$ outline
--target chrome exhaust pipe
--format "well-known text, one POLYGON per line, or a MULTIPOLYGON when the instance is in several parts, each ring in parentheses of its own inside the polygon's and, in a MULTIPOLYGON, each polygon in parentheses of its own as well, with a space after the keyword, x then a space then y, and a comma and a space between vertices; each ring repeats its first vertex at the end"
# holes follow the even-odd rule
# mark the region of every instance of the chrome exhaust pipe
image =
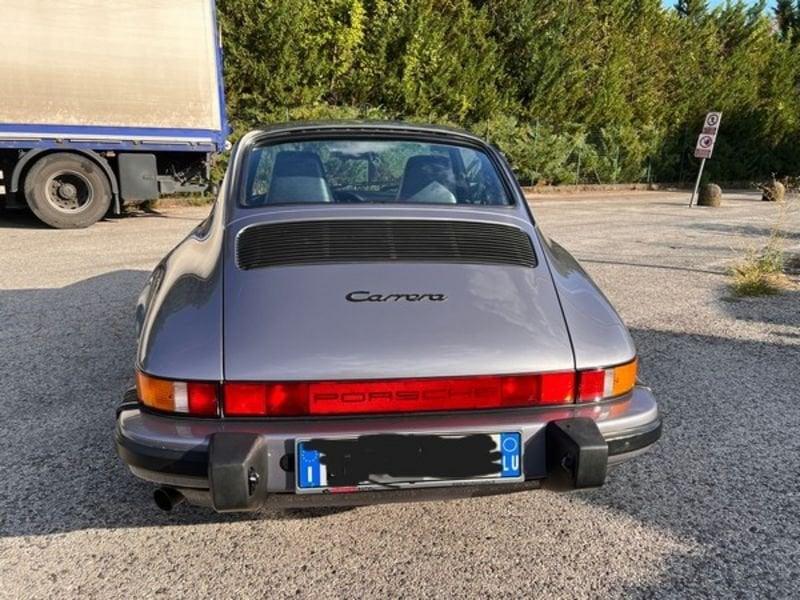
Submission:
POLYGON ((168 512, 172 510, 176 506, 183 502, 185 498, 183 494, 174 488, 160 487, 154 491, 154 500, 157 506, 163 511, 168 512))

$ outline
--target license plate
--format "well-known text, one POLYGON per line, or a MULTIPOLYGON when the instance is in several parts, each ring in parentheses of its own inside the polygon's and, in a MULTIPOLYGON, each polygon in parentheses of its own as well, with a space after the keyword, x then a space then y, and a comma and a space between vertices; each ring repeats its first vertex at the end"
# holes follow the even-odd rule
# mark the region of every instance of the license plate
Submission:
POLYGON ((521 434, 516 431, 484 434, 454 435, 450 434, 434 435, 377 434, 361 436, 357 438, 333 438, 297 440, 296 445, 296 489, 297 493, 326 491, 345 492, 412 487, 423 487, 475 483, 512 482, 523 480, 521 434))

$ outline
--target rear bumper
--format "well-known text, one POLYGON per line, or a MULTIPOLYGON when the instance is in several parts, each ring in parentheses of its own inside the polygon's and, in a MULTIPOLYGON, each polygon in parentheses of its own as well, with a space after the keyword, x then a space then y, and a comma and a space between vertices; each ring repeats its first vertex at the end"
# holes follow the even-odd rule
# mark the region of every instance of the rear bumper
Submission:
POLYGON ((638 385, 630 395, 612 402, 585 406, 460 413, 298 420, 206 420, 169 417, 140 411, 136 404, 123 404, 117 412, 116 444, 119 455, 135 475, 143 479, 180 490, 191 503, 215 506, 218 510, 249 510, 263 505, 278 506, 349 505, 512 492, 548 485, 560 487, 589 487, 603 484, 606 467, 636 456, 657 441, 661 433, 661 421, 655 400, 649 389, 638 385), (295 495, 294 453, 295 439, 315 437, 355 437, 373 433, 450 434, 482 433, 513 430, 522 432, 524 483, 463 485, 444 484, 440 487, 337 494, 295 495), (257 474, 257 490, 250 485, 250 493, 233 500, 220 488, 235 487, 248 471, 257 474))

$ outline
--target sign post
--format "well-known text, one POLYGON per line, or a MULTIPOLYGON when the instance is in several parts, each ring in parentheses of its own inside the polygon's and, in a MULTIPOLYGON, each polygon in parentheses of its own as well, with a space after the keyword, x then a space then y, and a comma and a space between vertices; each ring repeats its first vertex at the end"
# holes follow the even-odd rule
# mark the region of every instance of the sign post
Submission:
POLYGON ((692 207, 696 196, 697 196, 702 175, 704 168, 705 163, 707 158, 702 158, 695 186, 694 187, 692 195, 690 199, 689 207, 692 207))
POLYGON ((694 157, 702 159, 698 173, 697 179, 689 203, 689 207, 693 206, 695 198, 698 192, 700 183, 706 160, 712 156, 717 134, 721 120, 722 112, 709 112, 706 116, 701 134, 699 135, 694 152, 694 157))

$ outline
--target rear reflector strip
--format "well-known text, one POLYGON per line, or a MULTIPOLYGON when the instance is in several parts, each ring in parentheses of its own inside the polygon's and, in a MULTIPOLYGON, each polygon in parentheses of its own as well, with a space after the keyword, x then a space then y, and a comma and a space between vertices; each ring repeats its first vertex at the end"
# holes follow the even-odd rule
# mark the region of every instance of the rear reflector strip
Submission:
POLYGON ((592 402, 621 396, 631 391, 636 384, 637 364, 635 360, 610 368, 533 374, 439 378, 305 382, 237 382, 179 381, 162 379, 137 371, 136 376, 137 395, 142 404, 157 411, 200 417, 219 417, 220 394, 224 417, 287 417, 405 413, 547 406, 592 402))
POLYGON ((313 416, 355 414, 383 414, 458 410, 472 410, 565 404, 574 401, 575 372, 552 373, 512 376, 496 376, 370 381, 254 383, 228 382, 223 385, 223 405, 225 416, 313 416))

